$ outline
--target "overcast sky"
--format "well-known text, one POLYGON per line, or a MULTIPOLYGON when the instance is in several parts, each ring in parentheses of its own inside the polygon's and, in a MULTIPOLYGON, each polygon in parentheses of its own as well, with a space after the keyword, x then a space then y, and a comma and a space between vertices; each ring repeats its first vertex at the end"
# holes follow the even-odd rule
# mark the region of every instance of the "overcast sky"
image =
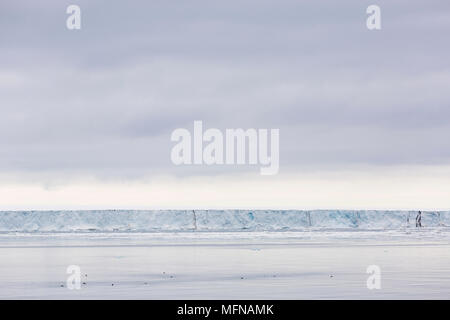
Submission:
MULTIPOLYGON (((300 175, 339 171, 342 180, 351 175, 342 172, 361 172, 365 175, 411 167, 434 170, 432 175, 420 175, 424 179, 439 176, 439 169, 450 166, 450 1, 302 1, 298 0, 182 1, 47 1, 2 0, 0 4, 0 163, 1 189, 12 198, 13 186, 37 183, 42 185, 69 184, 70 179, 85 177, 108 184, 133 182, 163 176, 171 180, 166 189, 184 193, 186 186, 176 179, 213 179, 221 192, 248 174, 256 185, 261 178, 271 193, 271 185, 295 193, 287 179, 300 175), (176 127, 192 129, 194 120, 202 120, 205 128, 280 128, 280 175, 271 181, 260 177, 258 168, 174 166, 170 159, 170 134, 176 127), (366 28, 366 7, 374 3, 381 7, 382 30, 370 31, 366 28), (68 30, 66 9, 71 3, 81 6, 81 30, 68 30)), ((294 199, 288 201, 281 196, 266 205, 271 206, 303 206, 294 199)), ((220 206, 243 205, 230 195, 210 204, 220 206)), ((19 207, 25 203, 18 200, 10 202, 0 199, 0 209, 19 207)), ((108 199, 112 194, 104 193, 104 198, 91 206, 115 206, 108 199)), ((443 207, 450 207, 448 189, 437 202, 443 207)), ((140 198, 119 205, 153 206, 140 198)), ((51 207, 51 200, 35 201, 28 206, 51 207)), ((334 205, 319 197, 311 206, 334 205)), ((73 207, 83 195, 81 190, 68 204, 73 207)), ((182 206, 183 202, 175 203, 168 200, 160 206, 182 206)), ((450 181, 441 175, 440 192, 450 181)), ((369 197, 367 205, 382 203, 369 197)), ((397 204, 407 208, 409 199, 397 204)), ((142 197, 155 195, 141 190, 142 197)), ((259 204, 257 198, 244 205, 259 204)), ((333 192, 332 184, 322 185, 333 192)), ((84 181, 84 185, 93 187, 94 183, 84 181)), ((412 199, 418 194, 412 193, 408 197, 412 199)))

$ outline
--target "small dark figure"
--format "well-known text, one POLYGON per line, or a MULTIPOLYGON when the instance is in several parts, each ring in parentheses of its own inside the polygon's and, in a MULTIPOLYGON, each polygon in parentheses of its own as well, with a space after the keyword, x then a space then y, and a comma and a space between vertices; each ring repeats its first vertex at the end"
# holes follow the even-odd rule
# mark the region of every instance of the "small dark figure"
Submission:
POLYGON ((419 211, 416 217, 416 227, 422 227, 421 222, 421 213, 422 215, 421 211, 419 211))

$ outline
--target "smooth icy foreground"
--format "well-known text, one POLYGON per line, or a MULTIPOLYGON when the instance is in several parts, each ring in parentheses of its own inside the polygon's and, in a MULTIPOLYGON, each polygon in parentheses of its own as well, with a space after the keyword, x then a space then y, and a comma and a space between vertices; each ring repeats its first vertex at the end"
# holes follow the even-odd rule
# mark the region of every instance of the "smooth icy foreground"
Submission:
POLYGON ((408 228, 392 230, 363 230, 358 229, 263 232, 162 232, 154 233, 120 232, 60 233, 0 233, 0 299, 147 299, 299 299, 303 298, 360 299, 427 299, 450 299, 450 228, 442 227, 408 228), (81 269, 83 283, 80 290, 69 290, 66 286, 66 270, 69 265, 78 265, 81 269), (369 265, 378 265, 381 269, 381 290, 369 290, 366 285, 367 277, 366 270, 369 265))

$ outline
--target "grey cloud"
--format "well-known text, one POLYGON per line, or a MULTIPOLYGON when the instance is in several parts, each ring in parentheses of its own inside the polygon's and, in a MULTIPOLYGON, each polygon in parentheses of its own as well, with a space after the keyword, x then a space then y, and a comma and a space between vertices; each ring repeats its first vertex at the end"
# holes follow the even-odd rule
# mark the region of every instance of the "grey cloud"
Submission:
MULTIPOLYGON (((369 32, 365 27, 365 8, 372 2, 358 1, 204 1, 173 2, 169 1, 40 1, 38 5, 24 0, 0 3, 0 171, 57 171, 77 170, 89 173, 113 174, 123 172, 127 174, 181 172, 170 163, 170 132, 179 127, 191 127, 194 120, 203 120, 206 127, 230 128, 241 127, 281 128, 281 164, 294 171, 303 166, 328 166, 362 164, 445 164, 450 162, 450 93, 448 89, 450 70, 448 35, 450 30, 450 4, 446 1, 377 1, 382 9, 382 30, 369 32), (68 31, 65 27, 65 8, 74 2, 82 7, 82 31, 68 31)), ((182 168, 190 172, 199 172, 199 168, 182 168)))

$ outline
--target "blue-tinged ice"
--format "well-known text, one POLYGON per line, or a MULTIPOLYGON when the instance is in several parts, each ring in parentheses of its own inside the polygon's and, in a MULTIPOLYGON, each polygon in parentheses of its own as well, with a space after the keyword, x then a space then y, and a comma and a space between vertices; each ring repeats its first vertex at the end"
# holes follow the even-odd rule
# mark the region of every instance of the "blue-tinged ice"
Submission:
MULTIPOLYGON (((97 211, 0 211, 0 232, 68 232, 87 231, 110 232, 116 231, 131 232, 220 231, 279 231, 352 229, 357 230, 377 230, 410 228, 414 227, 417 211, 343 210, 314 210, 310 211, 292 210, 195 210, 195 220, 191 210, 99 210, 97 211)), ((450 227, 450 211, 429 211, 422 214, 422 227, 450 227)))

